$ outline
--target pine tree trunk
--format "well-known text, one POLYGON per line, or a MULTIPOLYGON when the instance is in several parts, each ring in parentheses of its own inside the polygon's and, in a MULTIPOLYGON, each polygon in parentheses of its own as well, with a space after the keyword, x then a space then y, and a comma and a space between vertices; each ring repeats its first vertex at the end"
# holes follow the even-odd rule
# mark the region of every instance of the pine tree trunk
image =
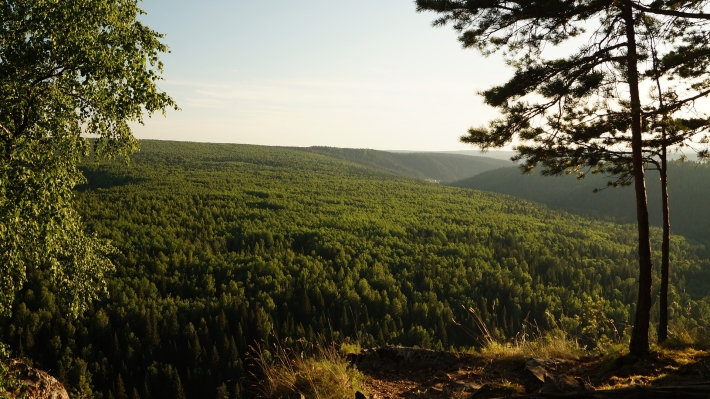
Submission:
POLYGON ((668 198, 667 173, 667 163, 666 148, 663 146, 660 173, 661 179, 663 226, 661 277, 660 300, 660 309, 658 333, 658 342, 662 343, 667 340, 668 334, 668 296, 669 274, 669 258, 670 236, 670 224, 668 198))
POLYGON ((631 5, 627 0, 622 6, 622 16, 625 22, 627 42, 627 72, 631 101, 631 119, 633 168, 636 199, 640 265, 639 278, 639 291, 633 330, 630 345, 630 353, 637 356, 641 356, 647 354, 649 350, 649 339, 648 335, 650 324, 652 274, 652 265, 650 241, 648 211, 642 154, 641 110, 637 64, 636 40, 633 13, 631 5))
MULTIPOLYGON (((661 183, 663 229, 662 246, 661 277, 661 282, 659 312, 658 343, 662 343, 667 340, 668 334, 668 295, 669 271, 670 223, 668 197, 667 168, 667 132, 665 126, 661 125, 662 139, 662 143, 660 160, 660 164, 657 164, 659 171, 661 183)), ((664 110, 664 102, 658 67, 658 59, 655 49, 655 45, 652 41, 653 65, 658 93, 659 107, 664 110)), ((667 117, 664 113, 664 122, 667 117)))

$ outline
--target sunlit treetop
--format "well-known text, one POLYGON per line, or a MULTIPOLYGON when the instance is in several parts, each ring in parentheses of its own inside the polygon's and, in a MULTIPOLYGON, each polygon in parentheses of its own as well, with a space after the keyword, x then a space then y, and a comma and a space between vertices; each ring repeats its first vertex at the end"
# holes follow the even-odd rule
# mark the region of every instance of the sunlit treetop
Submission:
POLYGON ((72 188, 84 179, 76 165, 91 150, 88 138, 93 137, 96 156, 112 157, 128 155, 138 147, 127 123, 142 122, 144 116, 176 106, 173 100, 156 86, 163 70, 158 55, 168 49, 161 41, 162 35, 141 24, 136 18, 142 13, 135 0, 97 0, 75 1, 41 0, 17 0, 0 3, 0 276, 0 314, 9 312, 14 295, 26 280, 28 273, 44 273, 55 282, 70 311, 76 314, 104 288, 104 274, 113 267, 104 255, 111 250, 107 244, 83 233, 79 218, 72 208, 72 188))

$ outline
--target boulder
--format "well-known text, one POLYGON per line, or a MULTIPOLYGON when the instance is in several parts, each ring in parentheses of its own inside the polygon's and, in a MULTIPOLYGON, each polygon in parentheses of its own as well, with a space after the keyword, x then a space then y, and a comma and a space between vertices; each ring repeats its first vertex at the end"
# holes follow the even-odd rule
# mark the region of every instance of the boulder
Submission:
POLYGON ((537 359, 534 358, 527 361, 523 370, 520 376, 520 381, 524 386, 527 393, 539 392, 552 382, 553 378, 551 373, 548 370, 545 360, 537 359))

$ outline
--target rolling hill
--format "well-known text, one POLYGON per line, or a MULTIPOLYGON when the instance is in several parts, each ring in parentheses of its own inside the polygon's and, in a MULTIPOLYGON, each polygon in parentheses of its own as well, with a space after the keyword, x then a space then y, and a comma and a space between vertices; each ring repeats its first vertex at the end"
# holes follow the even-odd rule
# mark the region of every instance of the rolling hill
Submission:
MULTIPOLYGON (((82 166, 89 183, 76 191, 76 204, 88 230, 113 243, 116 272, 108 281, 109 294, 78 319, 66 318, 45 276, 35 273, 17 298, 12 317, 0 319, 0 341, 8 344, 15 355, 30 359, 34 365, 53 371, 75 397, 131 398, 249 398, 250 354, 255 346, 277 341, 292 348, 322 340, 355 343, 367 347, 390 344, 442 349, 476 347, 479 338, 452 321, 473 327, 467 307, 475 308, 494 336, 504 341, 532 323, 544 329, 560 325, 585 344, 592 345, 613 326, 622 334, 629 329, 636 293, 636 239, 634 225, 611 223, 558 211, 533 202, 498 194, 444 186, 400 177, 330 156, 300 149, 238 145, 145 141, 129 165, 121 162, 88 163, 82 166)), ((691 320, 694 329, 709 329, 710 301, 707 297, 710 268, 703 246, 674 235, 671 299, 674 317, 691 320)))
MULTIPOLYGON (((489 171, 453 183, 449 185, 505 194, 540 202, 554 208, 578 213, 612 218, 623 223, 635 222, 635 198, 633 189, 628 187, 614 188, 606 188, 607 177, 596 175, 591 175, 580 181, 572 176, 543 176, 538 173, 530 175, 522 174, 516 166, 489 171), (594 188, 605 188, 595 194, 594 188)), ((674 162, 669 164, 669 198, 672 232, 706 243, 710 243, 710 209, 707 205, 710 201, 710 166, 691 162, 674 162)), ((649 215, 651 223, 656 226, 661 226, 661 208, 660 185, 657 171, 647 171, 647 192, 649 204, 649 215)))
POLYGON ((489 170, 510 166, 513 162, 484 156, 478 156, 432 152, 414 153, 391 152, 365 149, 351 149, 328 147, 308 147, 301 150, 320 154, 405 177, 434 181, 450 182, 470 177, 489 170))

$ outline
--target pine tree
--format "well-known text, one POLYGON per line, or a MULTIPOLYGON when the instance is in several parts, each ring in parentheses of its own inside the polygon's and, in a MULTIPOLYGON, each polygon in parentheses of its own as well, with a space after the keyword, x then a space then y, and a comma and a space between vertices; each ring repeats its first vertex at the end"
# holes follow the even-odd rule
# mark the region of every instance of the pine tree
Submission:
POLYGON ((485 102, 501 111, 502 117, 491 121, 488 127, 471 128, 461 140, 483 149, 498 148, 518 140, 516 160, 522 160, 523 170, 530 171, 540 163, 544 174, 575 173, 580 177, 589 172, 614 174, 621 182, 633 183, 635 189, 639 247, 639 290, 630 350, 632 354, 643 355, 649 351, 648 333, 650 325, 652 265, 644 165, 653 150, 662 146, 679 145, 691 141, 708 126, 707 118, 688 118, 687 108, 710 93, 710 81, 705 71, 710 60, 710 46, 707 42, 708 30, 704 23, 710 16, 705 13, 706 1, 673 1, 655 2, 648 6, 628 0, 537 0, 522 2, 499 0, 417 0, 418 11, 435 11, 441 14, 435 25, 453 24, 464 46, 476 48, 485 54, 503 51, 507 61, 516 71, 508 82, 482 92, 485 102), (660 98, 666 99, 662 106, 651 96, 642 97, 641 91, 656 77, 659 69, 666 78, 682 79, 676 89, 664 91, 660 98), (563 58, 546 59, 545 48, 573 40, 584 43, 578 50, 563 58), (654 138, 652 124, 660 114, 663 125, 674 122, 679 127, 675 140, 654 138), (664 52, 658 56, 662 66, 655 72, 648 62, 651 36, 664 52), (651 26, 662 26, 659 30, 651 31, 651 26))
POLYGON ((128 399, 128 398, 123 380, 122 375, 119 373, 117 378, 115 390, 115 396, 114 394, 115 399, 128 399))

